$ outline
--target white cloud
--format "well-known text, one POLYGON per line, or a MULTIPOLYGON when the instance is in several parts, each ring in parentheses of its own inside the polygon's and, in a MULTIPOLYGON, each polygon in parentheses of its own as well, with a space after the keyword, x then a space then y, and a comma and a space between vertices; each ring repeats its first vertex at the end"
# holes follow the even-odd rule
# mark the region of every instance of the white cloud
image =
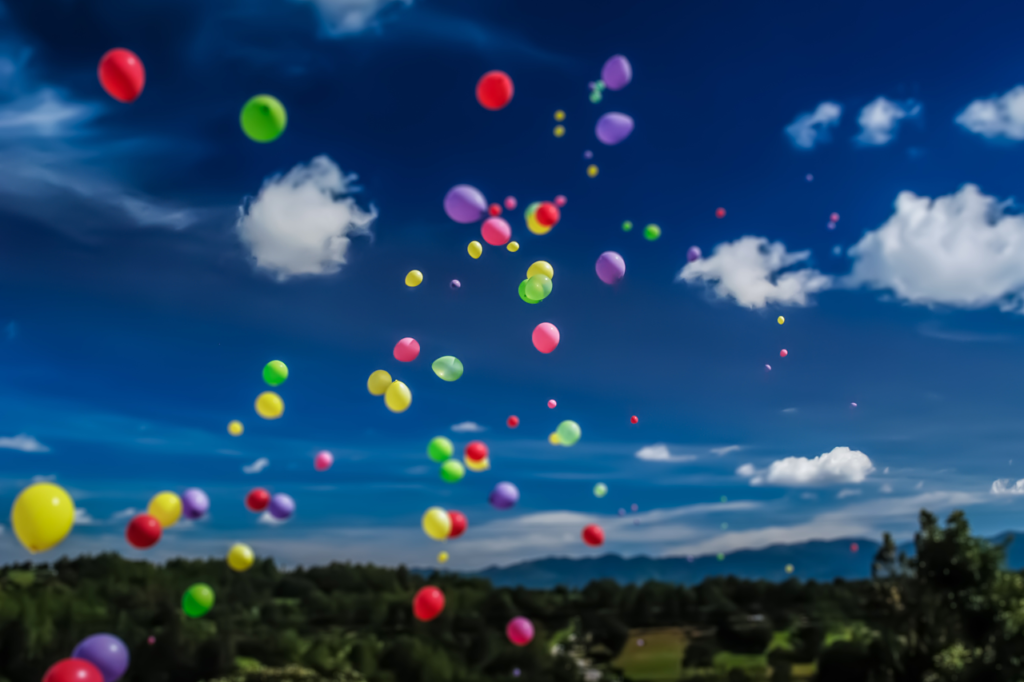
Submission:
POLYGON ((794 414, 798 412, 798 408, 794 407, 790 407, 780 410, 784 414, 794 414))
POLYGON ((289 519, 279 519, 270 514, 269 511, 264 511, 258 518, 258 523, 260 524, 272 526, 279 526, 287 523, 289 519))
POLYGON ((135 508, 131 507, 118 511, 111 515, 110 519, 112 522, 124 519, 130 518, 136 515, 138 512, 135 508))
POLYGON ((299 164, 283 175, 277 175, 265 180, 256 199, 248 199, 239 210, 237 228, 241 241, 248 247, 257 267, 271 272, 279 282, 298 275, 324 275, 338 272, 346 262, 346 254, 353 235, 368 234, 377 214, 375 209, 363 210, 350 195, 356 189, 351 185, 357 176, 346 176, 329 157, 322 155, 316 157, 308 164, 299 164))
POLYGON ((641 447, 635 454, 636 458, 646 461, 659 462, 685 462, 697 459, 695 455, 672 455, 667 445, 662 443, 641 447))
POLYGON ((485 431, 487 428, 471 421, 467 421, 451 425, 451 431, 458 433, 477 433, 485 431))
POLYGON ((850 497, 862 495, 862 491, 858 489, 842 489, 837 493, 836 498, 839 499, 844 499, 850 497))
POLYGON ((997 305, 1005 311, 1022 309, 1024 297, 1024 216, 1006 214, 1007 205, 993 197, 982 194, 977 186, 967 183, 957 193, 932 199, 905 190, 897 196, 894 213, 880 228, 866 233, 848 252, 854 259, 853 272, 844 280, 847 286, 866 286, 892 291, 900 300, 922 305, 941 304, 965 308, 977 308, 997 305))
POLYGON ((820 103, 813 112, 799 114, 790 125, 786 127, 785 131, 795 146, 805 149, 811 149, 817 144, 828 142, 830 138, 829 129, 838 125, 842 111, 841 105, 828 101, 820 103))
POLYGON ((18 450, 24 452, 31 452, 36 453, 49 452, 50 448, 41 443, 31 435, 25 434, 19 434, 12 437, 0 437, 0 448, 7 449, 18 450))
POLYGON ((249 465, 243 465, 242 469, 245 474, 255 474, 260 472, 270 464, 269 458, 261 457, 249 465))
POLYGON ((86 509, 76 507, 74 515, 74 525, 79 526, 97 525, 100 523, 90 515, 86 509))
POLYGON ((389 6, 395 4, 411 5, 413 0, 303 0, 315 4, 320 15, 324 28, 329 35, 339 36, 357 33, 361 32, 371 25, 379 12, 389 6))
POLYGON ((800 496, 801 499, 808 500, 814 500, 818 499, 818 494, 811 492, 803 492, 800 496))
POLYGON ((879 491, 884 494, 890 494, 894 491, 893 490, 892 486, 889 484, 884 484, 880 487, 879 491))
POLYGON ((710 452, 718 456, 723 456, 728 454, 732 452, 738 451, 742 449, 740 445, 730 445, 728 446, 717 447, 711 449, 710 452))
POLYGON ((1024 495, 1024 479, 1020 479, 1014 483, 1009 479, 1000 479, 993 482, 990 491, 994 495, 1024 495))
POLYGON ((894 138, 901 120, 918 116, 922 106, 912 100, 904 102, 895 102, 880 96, 862 109, 858 119, 861 131, 857 138, 862 145, 879 146, 887 144, 894 138))
POLYGON ((765 237, 744 236, 735 241, 722 243, 716 246, 712 255, 689 263, 678 273, 676 280, 689 283, 702 282, 710 285, 718 298, 733 298, 739 305, 751 308, 762 308, 771 303, 802 306, 808 304, 808 295, 827 289, 831 286, 831 278, 813 269, 786 270, 810 257, 810 251, 790 253, 781 242, 770 243, 765 237))
POLYGON ((737 475, 749 479, 752 486, 769 485, 788 487, 810 487, 861 483, 875 469, 868 456, 861 452, 844 447, 837 447, 830 451, 812 459, 804 457, 789 457, 775 461, 765 470, 758 470, 751 464, 746 464, 737 469, 737 475))
POLYGON ((64 134, 75 126, 95 118, 99 111, 96 106, 80 104, 66 99, 55 89, 45 87, 37 91, 17 99, 0 109, 0 136, 34 135, 44 137, 51 137, 64 134))
POLYGON ((970 103, 966 109, 956 117, 955 121, 970 131, 988 138, 1002 137, 1017 141, 1024 140, 1024 85, 1018 85, 1001 96, 976 100, 970 103))

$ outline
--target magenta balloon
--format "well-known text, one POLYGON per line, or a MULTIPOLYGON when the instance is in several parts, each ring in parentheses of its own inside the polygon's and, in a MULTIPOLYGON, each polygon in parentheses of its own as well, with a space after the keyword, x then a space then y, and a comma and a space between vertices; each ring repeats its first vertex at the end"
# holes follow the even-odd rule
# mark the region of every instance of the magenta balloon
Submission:
POLYGON ((506 634, 511 643, 517 646, 525 646, 531 642, 534 637, 534 627, 531 621, 526 618, 520 616, 510 620, 506 627, 506 634))
POLYGON ((616 91, 620 90, 628 85, 632 79, 632 68, 628 59, 622 55, 614 55, 605 62, 601 72, 601 79, 609 90, 616 91))
POLYGON ((207 495, 203 490, 196 488, 187 488, 181 495, 183 513, 187 519, 198 519, 202 517, 209 511, 210 505, 210 501, 207 495))
POLYGON ((687 253, 687 262, 693 262, 702 259, 702 254, 701 249, 697 246, 691 246, 687 253))
POLYGON ((617 283, 624 277, 625 271, 625 264, 623 258, 616 252, 609 251, 601 254, 601 256, 597 259, 595 267, 598 277, 606 284, 613 285, 617 283))
POLYGON ((333 454, 325 450, 318 453, 317 454, 314 461, 314 466, 317 471, 325 471, 331 468, 334 461, 333 454))
POLYGON ((532 335, 532 340, 535 347, 542 353, 547 354, 553 352, 560 342, 560 334, 558 329, 553 324, 545 322, 538 325, 535 328, 532 335))
POLYGON ((595 133, 600 142, 606 145, 616 145, 625 140, 632 132, 634 128, 634 120, 629 116, 619 112, 610 112, 603 115, 598 121, 595 129, 595 133))
POLYGON ((449 190, 444 199, 444 210, 449 217, 456 222, 466 224, 479 221, 487 212, 487 203, 483 194, 477 189, 469 185, 456 185, 449 190))

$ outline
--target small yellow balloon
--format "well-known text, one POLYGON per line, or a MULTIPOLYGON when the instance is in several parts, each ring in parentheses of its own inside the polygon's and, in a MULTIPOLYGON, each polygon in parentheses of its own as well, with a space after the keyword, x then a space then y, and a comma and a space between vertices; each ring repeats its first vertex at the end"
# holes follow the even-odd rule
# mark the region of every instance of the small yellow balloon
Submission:
POLYGON ((385 403, 388 409, 395 413, 401 413, 407 410, 411 404, 412 400, 411 390, 401 381, 393 381, 385 393, 385 403))
POLYGON ((483 249, 481 244, 477 241, 473 241, 468 244, 467 250, 468 254, 474 259, 478 259, 482 254, 483 249))
POLYGON ((515 241, 510 241, 506 247, 508 251, 513 253, 518 251, 520 247, 519 243, 515 241))
POLYGON ((182 511, 182 502, 180 498, 176 493, 168 491, 163 491, 154 496, 150 501, 146 511, 156 519, 164 529, 174 526, 180 518, 182 511))
POLYGON ((445 551, 441 551, 438 555, 437 559, 439 563, 444 564, 449 560, 449 554, 445 551))
POLYGON ((778 324, 780 325, 784 324, 785 320, 786 319, 782 316, 779 316, 777 319, 778 324))
POLYGON ((553 130, 554 136, 558 138, 563 137, 567 129, 562 125, 556 125, 553 130))
POLYGON ((16 498, 11 511, 11 524, 17 538, 30 553, 35 554, 51 549, 65 539, 71 530, 74 522, 75 510, 74 503, 71 497, 62 487, 51 483, 36 483, 22 490, 16 498))
POLYGON ((241 436, 244 432, 244 426, 239 420, 233 420, 229 422, 227 429, 229 434, 236 437, 241 436))
POLYGON ((552 266, 547 261, 537 261, 530 266, 527 272, 527 279, 528 279, 536 275, 543 275, 553 280, 554 271, 552 266))
POLYGON ((412 270, 406 275, 405 279, 405 283, 408 287, 413 288, 418 286, 422 283, 423 279, 423 273, 417 270, 412 270))
POLYGON ((565 120, 566 116, 565 112, 562 110, 557 110, 554 114, 554 120, 557 122, 561 122, 565 120))
POLYGON ((262 419, 272 420, 280 418, 283 414, 284 410, 284 404, 282 399, 277 393, 270 391, 265 391, 258 396, 255 402, 255 411, 262 419))
POLYGON ((237 572, 244 572, 251 568, 255 560, 255 556, 251 547, 243 543, 235 543, 229 550, 227 556, 227 563, 230 568, 237 572))
POLYGON ((393 381, 389 373, 383 370, 375 370, 370 376, 367 382, 367 387, 371 395, 376 396, 383 396, 393 381))
POLYGON ((596 178, 599 173, 599 169, 596 164, 592 164, 587 167, 586 172, 589 178, 596 178))
POLYGON ((550 445, 560 445, 560 439, 557 432, 552 432, 548 438, 550 445))
POLYGON ((466 468, 473 472, 483 472, 490 469, 489 456, 481 460, 476 460, 466 457, 463 460, 466 468))
POLYGON ((430 507, 424 514, 421 520, 421 525, 427 536, 436 541, 442 541, 447 539, 451 532, 451 520, 446 510, 440 507, 430 507))

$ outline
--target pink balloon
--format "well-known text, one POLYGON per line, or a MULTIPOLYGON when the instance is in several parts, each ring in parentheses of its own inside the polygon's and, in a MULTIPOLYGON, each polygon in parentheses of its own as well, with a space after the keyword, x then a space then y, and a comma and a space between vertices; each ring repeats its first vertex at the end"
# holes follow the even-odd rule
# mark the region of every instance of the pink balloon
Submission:
POLYGON ((560 208, 565 206, 567 203, 567 198, 563 195, 557 195, 554 200, 555 205, 560 208))
POLYGON ((784 349, 783 348, 780 352, 780 357, 784 357, 783 358, 787 357, 788 353, 788 350, 784 349))
POLYGON ((506 627, 506 634, 510 642, 517 646, 525 646, 531 642, 534 637, 534 627, 529 619, 522 617, 515 617, 509 621, 506 627))
POLYGON ((327 450, 318 452, 314 461, 314 466, 317 471, 326 471, 332 467, 334 460, 332 453, 327 450))
POLYGON ((509 196, 505 198, 504 203, 505 208, 510 211, 515 209, 517 206, 517 199, 513 196, 509 196))
POLYGON ((557 403, 555 399, 550 399, 547 404, 547 405, 549 409, 553 409, 557 407, 557 403))
POLYGON ((538 325, 534 330, 532 336, 533 344, 541 353, 548 354, 554 351, 558 345, 560 340, 560 334, 557 328, 553 324, 545 322, 538 325))
POLYGON ((418 357, 420 351, 420 347, 418 343, 415 339, 406 337, 400 340, 396 345, 393 352, 395 359, 401 362, 410 362, 414 360, 418 357))
POLYGON ((485 242, 493 246, 501 246, 507 244, 511 237, 511 228, 507 221, 502 218, 496 217, 491 217, 484 221, 481 227, 481 235, 485 242))

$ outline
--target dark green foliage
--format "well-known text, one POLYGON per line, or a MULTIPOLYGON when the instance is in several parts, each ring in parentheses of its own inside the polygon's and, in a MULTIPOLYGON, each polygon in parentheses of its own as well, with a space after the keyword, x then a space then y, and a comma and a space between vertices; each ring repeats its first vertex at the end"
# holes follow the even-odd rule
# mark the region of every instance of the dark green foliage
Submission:
POLYGON ((712 638, 702 638, 691 641, 685 649, 682 664, 684 668, 708 668, 712 666, 714 657, 718 650, 718 648, 712 638))
POLYGON ((817 679, 821 682, 869 682, 869 662, 867 653, 864 646, 860 643, 844 641, 839 641, 824 650, 819 658, 817 679))

